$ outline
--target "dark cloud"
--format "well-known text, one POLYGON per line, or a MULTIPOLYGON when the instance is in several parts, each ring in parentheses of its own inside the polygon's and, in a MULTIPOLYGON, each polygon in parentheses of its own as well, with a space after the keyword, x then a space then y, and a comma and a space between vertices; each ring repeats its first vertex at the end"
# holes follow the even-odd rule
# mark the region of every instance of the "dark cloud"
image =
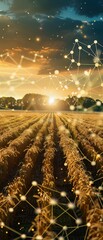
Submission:
POLYGON ((103 13, 103 1, 101 0, 85 0, 87 1, 81 0, 44 0, 22 0, 24 1, 18 0, 13 0, 13 4, 11 6, 12 11, 17 12, 29 11, 31 13, 39 13, 55 15, 59 12, 66 8, 70 7, 74 7, 75 11, 79 13, 80 15, 84 15, 89 17, 98 16, 98 15, 103 13))
POLYGON ((103 1, 101 0, 85 0, 87 1, 81 0, 74 0, 70 1, 71 3, 71 4, 80 15, 84 15, 90 17, 98 16, 99 14, 103 14, 103 1))
POLYGON ((11 7, 13 11, 30 11, 32 13, 39 13, 50 14, 54 14, 58 11, 59 11, 63 8, 67 7, 69 5, 69 1, 67 0, 51 0, 53 1, 45 0, 22 0, 24 1, 18 0, 13 0, 13 2, 12 7, 11 7))

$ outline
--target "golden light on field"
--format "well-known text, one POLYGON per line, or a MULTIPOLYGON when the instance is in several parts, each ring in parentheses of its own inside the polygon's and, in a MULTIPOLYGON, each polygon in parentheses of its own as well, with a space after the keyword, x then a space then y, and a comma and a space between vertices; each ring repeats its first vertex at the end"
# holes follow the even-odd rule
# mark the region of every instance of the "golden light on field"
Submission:
POLYGON ((55 103, 55 98, 52 96, 51 96, 48 101, 49 105, 54 105, 55 103))

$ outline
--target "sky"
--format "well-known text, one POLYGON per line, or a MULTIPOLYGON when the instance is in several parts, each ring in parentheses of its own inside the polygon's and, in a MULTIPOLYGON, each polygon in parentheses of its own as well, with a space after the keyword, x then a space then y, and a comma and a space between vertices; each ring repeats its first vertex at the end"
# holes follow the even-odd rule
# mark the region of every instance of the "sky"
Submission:
POLYGON ((103 72, 102 68, 103 58, 103 35, 102 31, 103 27, 103 0, 97 0, 43 0, 0 0, 0 96, 12 96, 16 98, 22 98, 27 93, 39 93, 55 97, 64 98, 70 95, 75 95, 78 97, 87 96, 103 100, 103 72))

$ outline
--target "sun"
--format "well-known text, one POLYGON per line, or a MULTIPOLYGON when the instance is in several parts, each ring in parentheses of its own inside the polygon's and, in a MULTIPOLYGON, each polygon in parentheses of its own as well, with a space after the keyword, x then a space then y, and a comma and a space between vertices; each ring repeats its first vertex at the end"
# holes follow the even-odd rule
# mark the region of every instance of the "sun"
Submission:
POLYGON ((51 96, 48 101, 49 105, 53 105, 55 102, 55 98, 52 96, 51 96))

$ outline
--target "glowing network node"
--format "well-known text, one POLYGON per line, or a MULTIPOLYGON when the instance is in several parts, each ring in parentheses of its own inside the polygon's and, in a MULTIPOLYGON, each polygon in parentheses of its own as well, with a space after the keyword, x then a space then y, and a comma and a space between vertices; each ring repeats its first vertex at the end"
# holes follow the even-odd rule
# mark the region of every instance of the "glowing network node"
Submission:
POLYGON ((26 201, 26 197, 27 196, 24 195, 20 196, 21 201, 26 201))
POLYGON ((49 204, 54 206, 58 204, 58 203, 57 199, 55 199, 51 198, 49 203, 51 203, 49 204))
POLYGON ((75 39, 75 42, 78 43, 80 41, 77 39, 75 39))
POLYGON ((22 238, 20 239, 26 239, 28 237, 24 234, 23 233, 20 237, 22 238))
POLYGON ((14 209, 13 208, 9 208, 9 212, 12 213, 14 212, 14 209))
POLYGON ((97 165, 96 164, 96 161, 92 161, 91 164, 93 166, 97 165))
POLYGON ((60 194, 62 197, 66 197, 67 193, 65 191, 61 191, 63 192, 60 192, 60 194))
POLYGON ((67 206, 68 206, 69 209, 74 209, 75 208, 75 204, 73 202, 69 202, 67 206))
POLYGON ((34 187, 38 185, 38 183, 36 181, 32 181, 32 186, 34 186, 34 187))
POLYGON ((75 221, 77 225, 83 224, 82 223, 82 219, 81 218, 77 218, 75 221))
POLYGON ((97 44, 99 42, 96 40, 94 40, 94 44, 97 44))

